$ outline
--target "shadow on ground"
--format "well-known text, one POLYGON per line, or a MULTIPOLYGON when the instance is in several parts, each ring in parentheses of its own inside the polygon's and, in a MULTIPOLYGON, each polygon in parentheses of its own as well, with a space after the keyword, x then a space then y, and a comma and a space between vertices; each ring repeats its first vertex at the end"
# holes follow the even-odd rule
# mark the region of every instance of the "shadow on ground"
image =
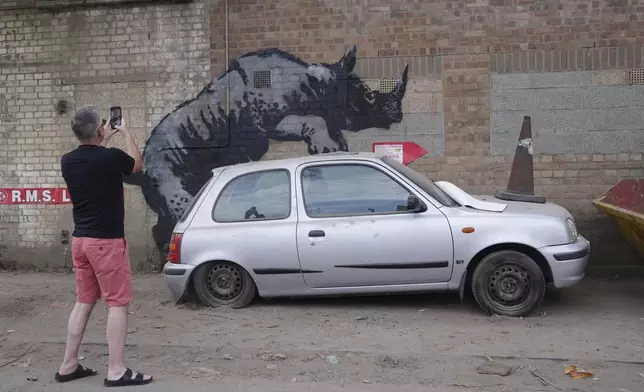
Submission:
MULTIPOLYGON (((248 308, 258 308, 279 306, 283 308, 309 308, 313 309, 317 307, 330 308, 381 308, 386 307, 394 309, 421 309, 429 311, 434 310, 456 309, 484 314, 471 294, 467 294, 462 302, 460 296, 454 292, 435 292, 435 293, 372 295, 361 295, 310 297, 266 298, 257 298, 250 304, 248 308)), ((546 292, 542 303, 535 313, 536 314, 545 310, 550 311, 564 311, 584 304, 588 297, 585 289, 574 288, 561 289, 549 288, 546 292)), ((191 295, 185 301, 179 302, 196 309, 205 308, 195 295, 191 295)), ((642 297, 644 290, 629 286, 622 294, 642 297)))

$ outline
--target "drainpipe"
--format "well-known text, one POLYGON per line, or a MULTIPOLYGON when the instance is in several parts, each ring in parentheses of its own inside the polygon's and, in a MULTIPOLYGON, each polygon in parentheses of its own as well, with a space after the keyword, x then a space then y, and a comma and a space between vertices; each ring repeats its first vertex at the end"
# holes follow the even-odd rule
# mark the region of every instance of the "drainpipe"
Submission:
POLYGON ((228 0, 224 0, 225 2, 225 62, 226 60, 225 66, 228 67, 229 61, 229 17, 228 4, 228 0))
MULTIPOLYGON (((228 4, 229 0, 225 0, 225 67, 224 71, 227 71, 229 64, 229 15, 228 4)), ((226 113, 228 114, 230 111, 229 103, 230 103, 229 95, 230 87, 230 78, 225 78, 227 79, 226 102, 226 113)), ((230 127, 230 124, 227 125, 230 127)), ((230 136, 230 129, 229 134, 230 136)))

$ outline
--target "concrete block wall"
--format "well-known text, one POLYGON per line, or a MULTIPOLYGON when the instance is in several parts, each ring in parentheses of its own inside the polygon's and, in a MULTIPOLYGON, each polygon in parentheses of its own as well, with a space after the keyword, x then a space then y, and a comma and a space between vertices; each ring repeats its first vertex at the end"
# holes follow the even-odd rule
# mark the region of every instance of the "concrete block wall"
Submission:
MULTIPOLYGON (((210 80, 210 66, 208 14, 202 1, 187 4, 143 3, 133 6, 119 5, 64 8, 49 10, 16 7, 0 10, 0 188, 22 188, 65 187, 60 172, 60 156, 77 145, 70 128, 70 116, 77 107, 90 104, 97 105, 106 117, 110 105, 122 105, 125 117, 142 149, 151 128, 169 111, 210 80), (67 104, 67 111, 61 115, 57 110, 60 100, 67 104)), ((24 267, 57 267, 71 264, 69 245, 61 242, 61 231, 72 231, 71 207, 67 205, 0 205, 0 264, 9 266, 19 263, 24 267)), ((157 217, 148 212, 139 189, 128 186, 126 190, 127 206, 126 228, 134 267, 139 268, 155 257, 156 247, 150 244, 150 228, 157 217)), ((125 147, 116 136, 113 145, 125 147)))
POLYGON ((494 155, 513 154, 516 143, 512 143, 512 136, 518 137, 517 122, 525 115, 532 115, 535 153, 560 154, 593 153, 601 154, 639 152, 644 151, 644 85, 626 85, 626 70, 611 71, 592 71, 499 75, 492 75, 492 114, 491 121, 492 129, 491 150, 494 155))

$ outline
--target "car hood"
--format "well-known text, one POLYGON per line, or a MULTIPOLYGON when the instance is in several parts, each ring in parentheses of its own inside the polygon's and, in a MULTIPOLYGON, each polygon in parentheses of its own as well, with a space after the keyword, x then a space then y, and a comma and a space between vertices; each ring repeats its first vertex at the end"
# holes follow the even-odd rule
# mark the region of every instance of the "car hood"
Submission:
MULTIPOLYGON (((508 205, 503 212, 504 214, 527 215, 546 215, 552 217, 565 219, 566 218, 571 218, 571 214, 564 208, 556 204, 547 202, 545 203, 536 203, 512 201, 507 201, 503 200, 503 204, 508 205)), ((475 198, 485 202, 498 202, 500 199, 490 195, 476 195, 475 198)))
POLYGON ((459 204, 476 210, 493 212, 516 215, 544 215, 559 218, 571 218, 571 214, 564 208, 558 205, 551 203, 535 203, 512 201, 502 200, 490 195, 476 195, 474 196, 469 194, 450 182, 442 181, 434 183, 451 197, 459 204))

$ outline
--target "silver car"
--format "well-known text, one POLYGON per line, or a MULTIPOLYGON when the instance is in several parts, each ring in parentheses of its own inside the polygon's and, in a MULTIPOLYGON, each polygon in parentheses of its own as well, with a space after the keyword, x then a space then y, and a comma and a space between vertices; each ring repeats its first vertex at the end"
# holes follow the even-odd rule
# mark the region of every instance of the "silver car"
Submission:
POLYGON ((176 301, 192 288, 204 305, 244 308, 258 295, 263 297, 331 296, 447 291, 458 291, 462 297, 470 292, 482 308, 489 313, 510 316, 527 316, 541 303, 547 284, 559 288, 570 286, 582 280, 589 255, 589 242, 577 232, 572 216, 566 209, 551 203, 502 202, 494 197, 474 197, 449 182, 435 182, 393 159, 370 153, 330 153, 291 159, 253 162, 217 168, 193 200, 174 229, 164 270, 165 281, 176 301))

